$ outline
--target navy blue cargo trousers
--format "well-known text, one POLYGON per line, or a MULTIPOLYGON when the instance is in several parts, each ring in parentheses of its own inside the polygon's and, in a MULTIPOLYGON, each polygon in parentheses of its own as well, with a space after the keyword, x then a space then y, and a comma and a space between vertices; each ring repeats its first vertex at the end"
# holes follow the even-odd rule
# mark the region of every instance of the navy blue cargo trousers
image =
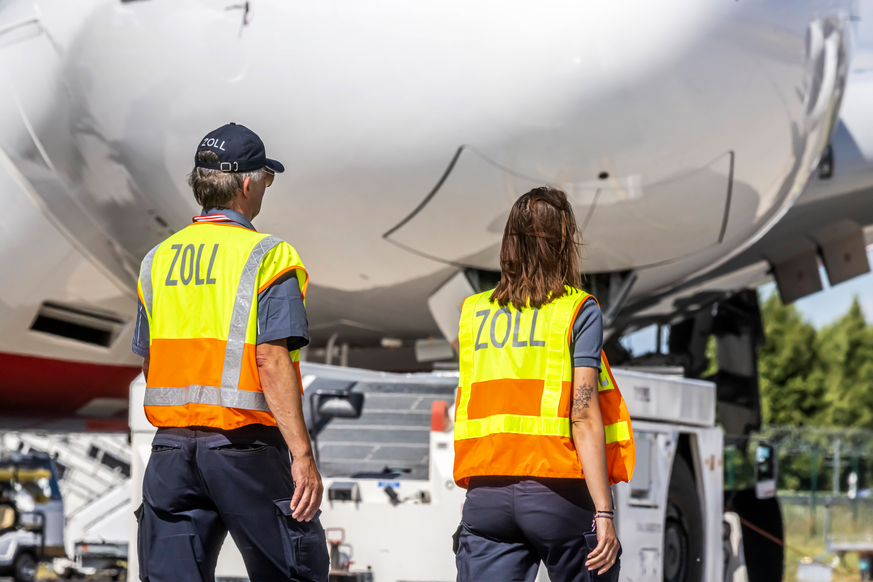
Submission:
POLYGON ((534 582, 541 560, 545 565, 552 582, 617 582, 621 565, 618 559, 608 571, 600 575, 584 566, 589 552, 597 548, 596 535, 591 528, 595 509, 584 479, 527 479, 508 477, 471 477, 456 542, 457 582, 534 582))
POLYGON ((240 550, 251 582, 286 581, 325 582, 328 578, 329 560, 325 534, 318 517, 309 522, 299 522, 291 517, 290 502, 294 489, 289 451, 278 428, 261 425, 250 425, 230 431, 202 428, 161 428, 155 435, 143 485, 143 504, 137 511, 140 580, 152 582, 214 582, 216 563, 220 549, 228 532, 240 550))

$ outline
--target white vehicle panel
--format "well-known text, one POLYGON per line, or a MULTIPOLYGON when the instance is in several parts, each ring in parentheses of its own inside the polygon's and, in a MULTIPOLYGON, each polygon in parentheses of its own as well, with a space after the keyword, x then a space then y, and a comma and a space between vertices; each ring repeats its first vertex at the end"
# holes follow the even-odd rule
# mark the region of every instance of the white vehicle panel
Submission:
MULTIPOLYGON (((451 537, 459 525, 466 491, 455 486, 452 474, 454 453, 451 423, 446 430, 429 432, 427 479, 326 477, 321 519, 324 528, 343 528, 346 541, 352 545, 352 571, 372 571, 377 582, 409 580, 453 581, 456 573, 451 537), (329 501, 327 492, 334 483, 344 486, 351 481, 357 484, 361 501, 329 501), (403 502, 394 507, 384 489, 390 486, 403 502)), ((617 508, 617 529, 623 545, 622 581, 662 581, 664 521, 672 465, 680 433, 689 439, 704 522, 706 580, 722 580, 722 430, 704 419, 690 417, 688 423, 676 422, 674 410, 664 409, 664 419, 657 418, 657 410, 649 412, 646 421, 632 416, 638 454, 637 471, 630 483, 617 484, 613 489, 617 508)), ((141 409, 144 386, 141 376, 131 387, 131 420, 133 452, 132 475, 132 506, 140 505, 141 485, 154 431, 141 409)), ((389 375, 359 370, 302 364, 303 376, 374 382, 383 387, 401 383, 446 384, 446 375, 389 375)), ((648 377, 653 398, 674 402, 678 395, 713 392, 715 388, 712 383, 615 370, 619 386, 648 377)), ((223 547, 217 572, 222 577, 245 577, 245 572, 241 557, 229 537, 223 547)), ((131 551, 129 568, 136 573, 136 555, 131 551)), ((546 571, 540 571, 539 580, 548 580, 546 571)), ((374 406, 383 407, 382 399, 376 398, 374 406)), ((134 522, 130 539, 137 539, 134 522)))

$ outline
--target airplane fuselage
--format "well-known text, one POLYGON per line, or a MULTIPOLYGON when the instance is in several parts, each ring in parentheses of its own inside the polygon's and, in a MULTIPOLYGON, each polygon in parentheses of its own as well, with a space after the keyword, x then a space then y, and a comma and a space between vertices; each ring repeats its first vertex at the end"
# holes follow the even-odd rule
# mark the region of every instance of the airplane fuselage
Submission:
POLYGON ((543 4, 261 1, 232 6, 210 0, 118 1, 12 0, 0 12, 0 120, 0 199, 22 234, 6 228, 3 260, 28 286, 3 285, 11 316, 0 335, 0 352, 100 364, 137 364, 127 349, 139 262, 146 252, 200 213, 185 181, 201 136, 229 120, 244 124, 261 134, 269 154, 288 168, 269 190, 255 227, 289 241, 301 254, 312 278, 307 306, 315 345, 334 335, 356 345, 375 345, 382 337, 421 338, 439 334, 426 306, 426 298, 463 266, 497 272, 499 241, 513 199, 534 186, 550 183, 564 188, 572 198, 585 241, 586 272, 634 271, 638 277, 631 296, 642 297, 717 268, 744 251, 769 230, 800 196, 836 123, 850 55, 849 2, 781 1, 701 3, 691 0, 652 3, 627 0, 596 5, 556 1, 543 4), (29 326, 46 301, 99 308, 128 322, 108 346, 97 347, 32 331, 29 326))

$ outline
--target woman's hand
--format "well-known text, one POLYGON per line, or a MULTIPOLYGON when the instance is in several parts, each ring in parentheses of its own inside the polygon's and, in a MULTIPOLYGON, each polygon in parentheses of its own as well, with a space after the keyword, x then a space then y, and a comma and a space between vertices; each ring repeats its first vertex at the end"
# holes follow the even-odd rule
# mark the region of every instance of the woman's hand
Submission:
MULTIPOLYGON (((599 405, 598 369, 588 367, 575 367, 573 377, 574 392, 572 400, 570 417, 574 444, 581 464, 588 489, 595 507, 605 509, 614 507, 609 486, 605 447, 605 433, 599 405)), ((598 574, 602 574, 611 568, 615 561, 620 547, 614 527, 613 520, 602 517, 596 518, 597 547, 589 553, 586 563, 589 570, 598 570, 598 574)))
MULTIPOLYGON (((609 487, 605 448, 606 448, 604 427, 599 406, 598 369, 587 367, 575 367, 573 375, 574 392, 572 399, 570 418, 574 443, 591 497, 595 507, 605 509, 614 507, 609 487)), ((590 570, 599 569, 598 575, 604 573, 614 564, 620 547, 612 520, 607 518, 596 518, 596 527, 598 546, 590 552, 586 564, 590 570)))
POLYGON ((612 567, 616 560, 620 546, 616 533, 612 519, 602 518, 596 518, 596 529, 598 544, 594 550, 589 553, 586 565, 590 571, 600 568, 597 573, 599 575, 604 573, 612 567))

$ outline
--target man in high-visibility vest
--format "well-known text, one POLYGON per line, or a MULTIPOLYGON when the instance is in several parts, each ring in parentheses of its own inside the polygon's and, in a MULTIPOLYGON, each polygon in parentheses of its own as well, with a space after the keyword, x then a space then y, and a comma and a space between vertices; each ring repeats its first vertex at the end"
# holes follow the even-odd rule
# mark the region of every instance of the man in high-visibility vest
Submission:
POLYGON ((203 212, 191 224, 149 251, 142 263, 138 288, 140 303, 132 350, 143 358, 146 389, 144 405, 147 417, 157 430, 143 484, 143 504, 137 512, 140 579, 151 581, 213 581, 218 553, 228 531, 239 548, 252 582, 286 580, 327 581, 329 564, 324 531, 318 518, 323 489, 303 415, 298 351, 310 342, 304 302, 309 277, 295 249, 277 237, 257 232, 251 222, 259 212, 265 192, 283 165, 266 157, 263 141, 247 127, 231 123, 213 131, 200 141, 188 182, 203 212))

